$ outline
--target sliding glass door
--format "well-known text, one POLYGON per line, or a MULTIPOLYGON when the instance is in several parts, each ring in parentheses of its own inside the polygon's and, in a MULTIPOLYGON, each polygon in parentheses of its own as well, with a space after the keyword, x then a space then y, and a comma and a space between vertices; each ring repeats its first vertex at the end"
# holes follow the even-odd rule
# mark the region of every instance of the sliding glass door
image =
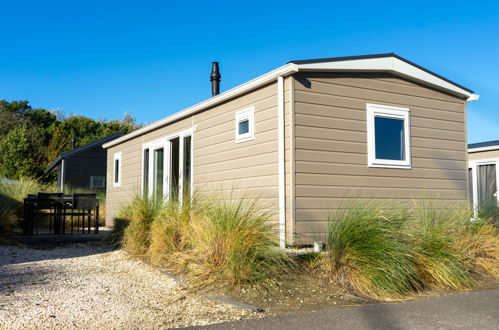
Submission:
POLYGON ((160 200, 171 199, 182 201, 185 198, 190 196, 192 179, 192 131, 187 131, 149 143, 143 145, 143 157, 142 190, 144 195, 150 198, 155 198, 160 200))

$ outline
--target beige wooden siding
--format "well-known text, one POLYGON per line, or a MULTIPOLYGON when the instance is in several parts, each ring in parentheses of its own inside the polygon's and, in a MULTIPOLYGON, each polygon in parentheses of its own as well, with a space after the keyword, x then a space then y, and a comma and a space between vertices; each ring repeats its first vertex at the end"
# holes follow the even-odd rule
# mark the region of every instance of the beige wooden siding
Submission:
POLYGON ((296 76, 294 97, 295 101, 296 195, 295 241, 299 244, 310 244, 313 239, 324 239, 325 216, 329 209, 346 207, 351 202, 364 199, 395 199, 405 203, 413 198, 430 197, 443 200, 465 199, 467 191, 467 178, 465 120, 465 101, 387 74, 328 74, 315 73, 306 75, 302 74, 296 76), (410 108, 411 133, 412 169, 368 168, 367 163, 366 103, 410 108))
MULTIPOLYGON (((109 225, 120 206, 127 202, 133 194, 141 190, 142 170, 142 144, 193 127, 193 177, 194 189, 202 192, 221 194, 225 196, 243 194, 263 199, 263 202, 270 206, 277 220, 278 191, 277 114, 277 83, 272 83, 232 100, 179 121, 115 146, 108 150, 108 170, 107 211, 107 220, 109 225), (235 144, 235 112, 254 106, 255 130, 255 139, 235 144), (112 187, 113 153, 122 151, 122 187, 112 187)), ((286 83, 285 106, 289 109, 289 83, 286 83)), ((289 138, 289 126, 290 118, 288 113, 285 118, 286 122, 285 132, 289 138)))
POLYGON ((499 158, 499 150, 492 150, 488 151, 474 152, 468 154, 468 160, 472 161, 475 160, 482 160, 495 158, 499 158))

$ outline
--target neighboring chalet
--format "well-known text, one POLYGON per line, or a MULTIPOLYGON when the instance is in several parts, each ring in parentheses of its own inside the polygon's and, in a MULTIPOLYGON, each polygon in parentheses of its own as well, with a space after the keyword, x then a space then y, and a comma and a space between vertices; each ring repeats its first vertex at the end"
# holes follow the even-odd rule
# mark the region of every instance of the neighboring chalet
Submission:
POLYGON ((499 177, 497 174, 497 167, 499 163, 499 140, 486 142, 468 144, 469 188, 469 195, 473 205, 476 208, 493 198, 497 197, 499 182, 499 177))
POLYGON ((73 140, 73 149, 59 155, 45 170, 45 174, 55 171, 57 171, 57 180, 59 188, 62 190, 64 186, 97 189, 105 189, 106 185, 106 150, 102 148, 102 145, 122 136, 124 133, 118 132, 103 138, 82 146, 76 147, 73 140))
POLYGON ((468 186, 466 120, 466 103, 479 98, 472 91, 394 54, 373 55, 294 61, 218 95, 220 75, 215 63, 212 74, 212 98, 104 144, 108 152, 106 220, 109 227, 119 207, 128 201, 134 193, 141 190, 148 196, 167 199, 194 190, 221 193, 246 193, 263 199, 273 207, 281 245, 309 245, 316 239, 324 239, 327 211, 361 199, 393 199, 405 203, 414 198, 432 196, 444 200, 466 200, 468 186))

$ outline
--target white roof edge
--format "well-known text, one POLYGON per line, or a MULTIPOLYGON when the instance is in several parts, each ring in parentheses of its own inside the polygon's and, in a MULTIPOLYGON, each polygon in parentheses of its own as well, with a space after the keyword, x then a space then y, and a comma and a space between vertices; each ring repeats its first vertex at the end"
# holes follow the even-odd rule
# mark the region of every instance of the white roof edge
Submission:
POLYGON ((466 97, 470 101, 478 100, 478 96, 443 79, 414 65, 413 65, 393 56, 388 57, 371 58, 357 59, 349 59, 338 61, 298 64, 300 71, 343 71, 382 72, 389 72, 393 74, 405 77, 434 87, 438 89, 443 90, 462 97, 466 97))
POLYGON ((103 148, 109 148, 135 137, 141 135, 172 122, 193 114, 220 103, 228 99, 266 84, 280 76, 286 76, 298 71, 298 68, 296 64, 290 63, 276 69, 240 85, 216 96, 181 111, 145 126, 121 137, 103 145, 103 148))
POLYGON ((103 148, 108 148, 116 145, 170 123, 191 115, 241 94, 266 84, 280 76, 286 76, 301 71, 307 71, 353 72, 357 71, 362 72, 387 72, 429 85, 433 87, 467 99, 468 102, 478 100, 479 96, 475 94, 418 67, 410 63, 404 61, 394 56, 383 57, 356 59, 348 59, 337 61, 310 63, 289 63, 216 96, 167 117, 152 123, 103 145, 103 148))
POLYGON ((499 150, 499 145, 494 146, 481 147, 473 148, 468 148, 468 153, 480 152, 484 151, 488 151, 499 150))

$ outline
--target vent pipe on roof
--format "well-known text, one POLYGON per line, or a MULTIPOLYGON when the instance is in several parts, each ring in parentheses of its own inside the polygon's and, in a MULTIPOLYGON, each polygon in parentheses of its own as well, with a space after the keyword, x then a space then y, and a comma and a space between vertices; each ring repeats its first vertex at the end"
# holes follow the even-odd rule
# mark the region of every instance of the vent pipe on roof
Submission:
POLYGON ((220 74, 218 62, 212 62, 212 71, 210 77, 211 84, 212 90, 212 96, 217 96, 220 92, 220 84, 221 76, 220 74))
POLYGON ((72 137, 72 148, 75 149, 76 147, 76 137, 74 134, 72 137))

